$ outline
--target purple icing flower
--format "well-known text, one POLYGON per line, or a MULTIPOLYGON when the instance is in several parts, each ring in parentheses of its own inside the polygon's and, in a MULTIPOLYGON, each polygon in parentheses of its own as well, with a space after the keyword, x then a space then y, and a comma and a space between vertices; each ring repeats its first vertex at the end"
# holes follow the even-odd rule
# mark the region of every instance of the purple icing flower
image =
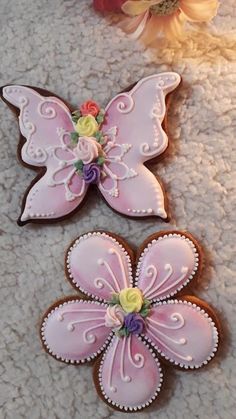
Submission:
POLYGON ((86 184, 91 184, 91 183, 95 184, 99 182, 101 173, 101 167, 96 163, 88 163, 90 164, 85 164, 83 167, 83 178, 86 184))
POLYGON ((125 317, 124 321, 124 325, 130 334, 131 333, 135 334, 139 334, 143 333, 145 326, 145 322, 144 320, 139 314, 135 313, 130 313, 126 316, 125 317))

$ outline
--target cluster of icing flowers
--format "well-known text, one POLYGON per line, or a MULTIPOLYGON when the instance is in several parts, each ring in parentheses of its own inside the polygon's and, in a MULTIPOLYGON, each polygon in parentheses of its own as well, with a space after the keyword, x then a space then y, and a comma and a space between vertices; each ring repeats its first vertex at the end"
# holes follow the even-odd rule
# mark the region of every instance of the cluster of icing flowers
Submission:
POLYGON ((74 164, 77 174, 83 177, 85 183, 90 184, 99 182, 101 175, 101 171, 105 158, 105 154, 101 146, 107 141, 100 128, 101 125, 104 120, 104 110, 99 107, 95 101, 87 101, 80 106, 79 110, 74 111, 72 115, 72 120, 75 127, 75 131, 71 132, 71 139, 73 150, 78 159, 74 164))
POLYGON ((148 314, 150 309, 150 304, 149 300, 144 298, 142 293, 139 288, 123 288, 120 293, 113 293, 112 298, 107 309, 105 317, 105 325, 113 329, 118 337, 127 336, 130 334, 140 334, 144 332, 145 328, 145 318, 148 314))

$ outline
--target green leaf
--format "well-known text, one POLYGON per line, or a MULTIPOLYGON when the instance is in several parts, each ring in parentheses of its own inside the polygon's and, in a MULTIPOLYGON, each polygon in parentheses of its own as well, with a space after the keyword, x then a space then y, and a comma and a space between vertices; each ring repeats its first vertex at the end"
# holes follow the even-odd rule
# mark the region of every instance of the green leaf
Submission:
POLYGON ((76 125, 80 117, 75 115, 73 117, 72 115, 72 120, 76 125))
POLYGON ((150 308, 151 303, 148 299, 144 299, 143 304, 139 313, 142 317, 146 317, 148 315, 150 308))
POLYGON ((101 156, 99 158, 98 156, 97 163, 98 165, 102 166, 103 165, 105 161, 105 157, 101 156))
POLYGON ((75 132, 71 132, 70 135, 72 143, 77 144, 78 143, 78 139, 79 135, 78 133, 74 131, 75 132))
POLYGON ((103 133, 101 131, 97 131, 95 134, 95 137, 100 144, 102 144, 104 141, 103 133))
POLYGON ((119 294, 117 293, 113 293, 112 296, 111 300, 109 302, 110 305, 115 305, 120 303, 119 298, 119 294))
POLYGON ((81 115, 81 114, 80 110, 76 110, 72 112, 72 115, 74 115, 78 117, 82 116, 81 115))
POLYGON ((150 307, 151 303, 148 299, 144 299, 142 307, 144 306, 145 307, 150 307))
POLYGON ((74 165, 76 169, 78 172, 82 172, 83 171, 83 167, 84 165, 82 161, 83 160, 79 160, 75 162, 74 165))
POLYGON ((97 122, 100 124, 104 121, 105 117, 105 112, 102 108, 96 118, 97 122))
POLYGON ((127 328, 124 327, 120 329, 117 333, 118 336, 120 337, 124 337, 129 335, 129 330, 128 332, 127 328))
POLYGON ((148 314, 150 310, 149 308, 142 308, 140 312, 139 313, 142 317, 146 317, 148 314))

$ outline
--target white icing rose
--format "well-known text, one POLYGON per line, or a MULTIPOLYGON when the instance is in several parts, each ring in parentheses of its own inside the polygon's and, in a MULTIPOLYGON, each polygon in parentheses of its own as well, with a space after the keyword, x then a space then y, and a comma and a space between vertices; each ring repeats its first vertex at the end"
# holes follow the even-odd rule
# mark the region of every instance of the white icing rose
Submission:
POLYGON ((88 164, 92 162, 98 158, 98 156, 103 154, 101 145, 97 142, 95 138, 91 137, 79 137, 79 140, 77 145, 74 151, 79 160, 83 160, 82 161, 84 164, 88 164))
POLYGON ((106 327, 110 327, 115 329, 118 330, 123 326, 125 314, 121 307, 120 306, 116 304, 116 305, 107 307, 107 311, 105 317, 105 325, 106 327))

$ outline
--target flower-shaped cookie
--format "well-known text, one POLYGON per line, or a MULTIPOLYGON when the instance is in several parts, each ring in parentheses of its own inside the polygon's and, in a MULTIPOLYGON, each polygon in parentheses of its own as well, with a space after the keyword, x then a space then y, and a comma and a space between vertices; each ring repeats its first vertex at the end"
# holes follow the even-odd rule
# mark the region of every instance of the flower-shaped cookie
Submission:
POLYGON ((83 363, 99 357, 94 369, 94 380, 99 394, 105 402, 114 407, 126 411, 134 411, 142 409, 152 403, 159 393, 163 379, 159 358, 163 358, 173 364, 186 369, 198 368, 207 363, 214 355, 218 346, 218 332, 215 325, 216 317, 207 304, 197 298, 182 296, 178 299, 170 299, 192 280, 198 272, 201 264, 199 247, 194 239, 188 234, 180 232, 163 232, 150 237, 143 245, 138 255, 136 276, 133 280, 132 267, 135 261, 132 251, 119 237, 103 232, 92 232, 79 237, 69 248, 66 259, 66 268, 69 279, 74 287, 83 294, 83 298, 77 297, 66 298, 50 307, 43 319, 41 330, 41 336, 44 347, 55 358, 68 363, 83 363))

